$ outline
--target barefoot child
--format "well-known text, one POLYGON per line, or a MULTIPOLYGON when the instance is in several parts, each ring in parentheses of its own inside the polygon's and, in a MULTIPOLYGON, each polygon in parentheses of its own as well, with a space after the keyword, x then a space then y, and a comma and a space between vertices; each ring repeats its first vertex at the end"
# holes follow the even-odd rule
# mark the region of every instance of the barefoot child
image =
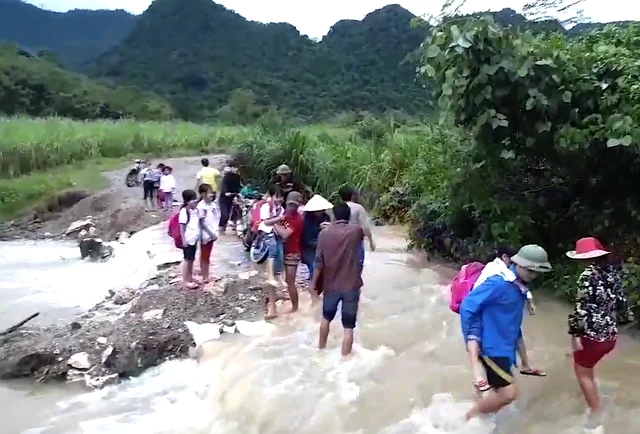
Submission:
POLYGON ((176 186, 175 178, 172 174, 172 168, 169 166, 164 166, 162 170, 163 170, 163 174, 160 179, 159 188, 160 193, 163 198, 165 210, 171 210, 173 206, 173 197, 176 186))
POLYGON ((184 259, 183 268, 183 283, 186 289, 195 289, 199 285, 193 281, 193 264, 195 259, 197 246, 200 236, 200 224, 196 208, 198 203, 195 191, 191 190, 185 190, 182 194, 183 200, 178 219, 180 226, 180 232, 183 245, 183 255, 184 259))
POLYGON ((296 191, 291 191, 287 197, 286 202, 286 207, 281 235, 284 241, 284 254, 285 276, 286 285, 289 293, 290 299, 292 305, 289 313, 293 313, 297 311, 299 306, 298 293, 296 286, 296 279, 297 271, 301 258, 301 241, 303 226, 303 219, 299 211, 302 199, 302 195, 296 191))
POLYGON ((201 184, 198 189, 200 197, 197 208, 201 232, 200 239, 200 269, 204 285, 209 282, 210 257, 214 243, 217 239, 215 232, 218 222, 217 208, 215 204, 215 193, 209 184, 201 184))

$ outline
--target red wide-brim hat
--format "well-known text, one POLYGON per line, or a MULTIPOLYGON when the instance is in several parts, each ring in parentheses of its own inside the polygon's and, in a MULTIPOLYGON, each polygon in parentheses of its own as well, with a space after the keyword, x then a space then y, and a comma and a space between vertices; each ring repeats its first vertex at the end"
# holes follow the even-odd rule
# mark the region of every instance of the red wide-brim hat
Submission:
POLYGON ((586 237, 578 240, 575 245, 575 250, 570 251, 565 254, 572 259, 591 259, 601 257, 611 253, 605 249, 600 241, 593 237, 586 237))

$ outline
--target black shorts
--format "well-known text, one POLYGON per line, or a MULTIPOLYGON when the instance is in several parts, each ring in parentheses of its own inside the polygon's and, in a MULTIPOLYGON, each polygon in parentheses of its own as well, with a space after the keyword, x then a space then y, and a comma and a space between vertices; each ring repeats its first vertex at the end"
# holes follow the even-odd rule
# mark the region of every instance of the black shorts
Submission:
POLYGON ((143 180, 143 185, 144 199, 152 199, 155 197, 155 193, 157 189, 155 185, 155 181, 149 180, 145 180, 144 182, 143 180))
POLYGON ((342 290, 338 290, 334 289, 325 294, 323 298, 323 305, 322 310, 324 319, 330 322, 334 319, 338 309, 339 304, 341 304, 341 317, 343 328, 348 329, 354 329, 356 326, 357 315, 359 308, 360 289, 342 290))
POLYGON ((183 248, 183 257, 185 261, 193 261, 195 260, 197 247, 196 245, 187 245, 189 246, 183 248))
POLYGON ((494 390, 497 390, 512 385, 515 381, 511 373, 512 371, 512 364, 510 358, 506 357, 491 357, 481 356, 480 360, 486 370, 487 382, 494 390))

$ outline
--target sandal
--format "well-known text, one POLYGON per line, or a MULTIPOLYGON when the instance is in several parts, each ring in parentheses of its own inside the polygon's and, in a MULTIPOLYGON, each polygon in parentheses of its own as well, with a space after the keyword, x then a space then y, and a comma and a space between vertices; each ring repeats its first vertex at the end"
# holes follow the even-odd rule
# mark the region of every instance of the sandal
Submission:
POLYGON ((195 289, 199 288, 200 285, 198 283, 194 282, 190 282, 184 285, 185 289, 195 289))
POLYGON ((479 381, 474 381, 473 384, 474 387, 478 393, 483 393, 488 391, 492 389, 492 387, 484 380, 477 380, 479 381))
POLYGON ((547 374, 545 372, 538 369, 530 368, 531 369, 524 370, 520 370, 520 374, 522 375, 538 377, 546 377, 547 374))

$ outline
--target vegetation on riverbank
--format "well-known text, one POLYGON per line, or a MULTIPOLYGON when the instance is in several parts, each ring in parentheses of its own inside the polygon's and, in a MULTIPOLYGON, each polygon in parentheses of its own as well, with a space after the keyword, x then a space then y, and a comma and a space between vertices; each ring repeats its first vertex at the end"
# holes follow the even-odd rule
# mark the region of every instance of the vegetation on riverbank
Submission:
POLYGON ((208 152, 218 149, 239 152, 246 175, 264 184, 277 165, 286 162, 315 191, 331 197, 345 183, 362 189, 366 201, 388 220, 410 222, 412 240, 420 247, 457 263, 483 256, 497 244, 540 243, 548 249, 558 270, 546 284, 568 298, 574 295, 576 264, 565 266, 564 254, 580 236, 595 235, 614 248, 625 262, 627 285, 634 301, 638 302, 640 275, 637 259, 640 237, 635 218, 640 209, 640 196, 635 182, 640 174, 638 89, 640 28, 608 29, 572 40, 557 34, 539 36, 504 30, 485 19, 444 24, 423 44, 421 71, 437 83, 441 117, 421 126, 399 125, 395 120, 379 120, 365 116, 346 127, 289 127, 276 113, 254 126, 233 128, 188 124, 132 123, 81 123, 62 120, 36 121, 16 119, 0 124, 0 137, 9 138, 0 144, 0 167, 4 176, 16 176, 92 157, 116 157, 136 152, 170 154, 177 151, 208 152))

